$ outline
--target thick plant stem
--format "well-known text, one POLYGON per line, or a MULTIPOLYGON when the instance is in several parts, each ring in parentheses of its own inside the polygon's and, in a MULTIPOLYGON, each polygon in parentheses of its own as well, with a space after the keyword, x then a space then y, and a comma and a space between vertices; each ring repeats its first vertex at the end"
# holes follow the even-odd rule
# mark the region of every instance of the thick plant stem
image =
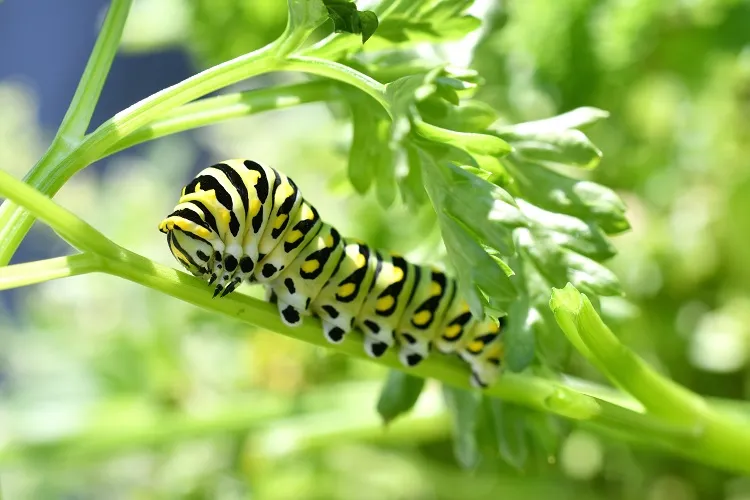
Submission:
MULTIPOLYGON (((640 401, 648 415, 652 415, 667 425, 683 428, 693 435, 692 439, 681 440, 676 443, 665 443, 673 451, 730 469, 747 471, 750 467, 750 426, 746 420, 723 411, 703 398, 668 379, 654 370, 643 360, 623 344, 604 323, 586 296, 569 284, 562 290, 553 289, 550 305, 561 328, 577 349, 596 366, 615 384, 640 401)), ((658 434, 650 438, 658 441, 658 434)))

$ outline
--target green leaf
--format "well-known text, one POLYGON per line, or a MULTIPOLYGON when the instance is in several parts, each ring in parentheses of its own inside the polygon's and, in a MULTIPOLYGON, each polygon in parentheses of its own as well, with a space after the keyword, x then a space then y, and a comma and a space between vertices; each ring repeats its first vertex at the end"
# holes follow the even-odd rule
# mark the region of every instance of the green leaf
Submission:
POLYGON ((504 269, 507 265, 500 265, 481 245, 486 244, 495 249, 502 255, 514 254, 512 229, 525 224, 523 216, 514 204, 512 197, 502 189, 464 170, 444 162, 439 165, 429 153, 420 149, 425 187, 438 216, 442 235, 451 261, 456 270, 459 284, 474 314, 481 315, 485 306, 489 305, 494 309, 504 312, 517 295, 517 291, 504 269))
POLYGON ((363 44, 374 34, 378 27, 378 19, 376 13, 369 11, 358 11, 356 5, 352 2, 345 0, 323 0, 329 15, 334 24, 334 32, 345 32, 362 35, 362 42, 363 44))
POLYGON ((442 22, 437 26, 434 22, 409 19, 395 16, 384 20, 376 36, 391 45, 411 44, 421 42, 449 41, 461 39, 481 26, 481 20, 471 16, 461 16, 442 22))
POLYGON ((511 146, 502 139, 496 136, 487 134, 461 132, 445 129, 419 120, 416 124, 416 132, 425 139, 450 145, 463 150, 470 154, 486 155, 499 157, 507 155, 511 150, 511 146))
POLYGON ((552 132, 580 128, 592 124, 609 117, 609 113, 603 110, 592 107, 581 107, 554 117, 541 120, 520 123, 509 127, 499 127, 495 129, 499 132, 512 130, 519 134, 552 132))
POLYGON ((376 117, 379 113, 378 106, 373 105, 368 96, 363 96, 358 93, 346 91, 352 115, 352 142, 349 150, 348 167, 348 178, 357 192, 364 194, 368 191, 374 179, 376 171, 381 168, 391 168, 391 165, 381 165, 381 149, 388 144, 384 145, 378 141, 379 121, 386 121, 387 117, 380 120, 376 117))
POLYGON ((555 163, 574 166, 587 169, 592 169, 598 166, 602 155, 601 151, 590 141, 586 135, 577 130, 545 131, 531 131, 519 132, 515 129, 508 132, 498 132, 499 136, 510 143, 516 153, 526 160, 555 163))
POLYGON ((528 225, 527 221, 511 195, 501 188, 473 174, 446 162, 439 165, 434 162, 425 162, 423 165, 425 169, 424 177, 433 185, 431 198, 436 207, 440 206, 441 210, 457 219, 468 228, 476 239, 498 250, 501 255, 512 255, 515 251, 512 234, 514 228, 528 225))
POLYGON ((557 246, 544 232, 533 229, 521 229, 516 232, 517 244, 548 283, 555 287, 562 287, 569 282, 583 289, 596 295, 607 296, 621 295, 622 291, 617 277, 608 269, 595 261, 584 256, 557 246))
POLYGON ((585 134, 575 128, 592 123, 607 117, 608 113, 598 109, 587 107, 574 110, 548 119, 521 123, 508 126, 498 125, 491 127, 499 136, 511 143, 516 154, 524 159, 532 161, 557 163, 591 169, 598 165, 602 155, 600 150, 591 142, 585 134))
POLYGON ((299 48, 313 31, 319 27, 328 17, 323 1, 319 0, 287 0, 288 10, 287 26, 282 37, 283 42, 279 50, 282 55, 290 54, 299 48))
POLYGON ((428 197, 424 185, 422 173, 421 161, 417 147, 412 146, 407 146, 407 166, 408 170, 407 174, 400 179, 400 185, 402 197, 405 203, 413 209, 417 209, 428 201, 428 197))
MULTIPOLYGON (((511 263, 518 276, 520 281, 525 287, 520 293, 519 303, 528 299, 529 307, 534 309, 542 321, 533 323, 533 329, 535 340, 535 356, 543 365, 558 369, 562 368, 570 357, 572 347, 560 330, 554 317, 549 308, 549 301, 551 285, 544 278, 536 268, 532 261, 519 255, 518 258, 512 259, 511 263)), ((509 318, 509 327, 513 328, 512 318, 509 318)), ((505 361, 510 364, 510 360, 505 361)))
POLYGON ((480 244, 475 241, 455 219, 449 216, 439 214, 440 228, 450 261, 456 270, 458 282, 463 295, 469 304, 474 315, 482 317, 485 307, 490 305, 495 309, 505 312, 517 295, 517 291, 503 269, 484 249, 480 244))
POLYGON ((368 11, 363 11, 359 13, 362 33, 362 40, 363 44, 375 33, 377 29, 379 24, 377 16, 374 12, 368 11))
POLYGON ((419 111, 424 120, 440 127, 463 132, 482 132, 497 119, 497 113, 492 107, 480 101, 469 100, 461 102, 457 107, 439 99, 428 99, 417 104, 419 111))
POLYGON ((518 372, 524 370, 533 360, 535 353, 535 347, 536 331, 544 327, 542 316, 536 308, 530 306, 528 297, 521 297, 511 305, 507 320, 508 322, 504 329, 503 337, 505 356, 505 364, 511 371, 518 372))
POLYGON ((544 209, 573 216, 585 220, 592 220, 607 234, 617 234, 629 229, 630 225, 625 216, 625 205, 614 191, 594 182, 569 178, 533 162, 524 161, 514 158, 506 157, 503 161, 513 177, 521 197, 544 209))
POLYGON ((452 418, 453 429, 454 455, 461 466, 468 469, 475 468, 479 463, 481 459, 476 433, 477 419, 481 401, 481 396, 475 392, 443 385, 443 395, 446 406, 452 418))
POLYGON ((396 0, 389 3, 388 7, 384 9, 380 27, 375 35, 374 43, 370 48, 378 50, 423 42, 439 43, 447 41, 462 39, 468 34, 481 26, 481 20, 466 14, 466 10, 471 6, 474 0, 426 0, 418 2, 410 0, 396 0))
POLYGON ((485 404, 489 407, 497 448, 502 458, 510 465, 520 470, 524 468, 528 458, 529 453, 526 432, 526 425, 525 421, 528 411, 524 409, 496 398, 485 398, 485 404))
POLYGON ((383 419, 385 424, 389 423, 397 417, 410 411, 417 401, 423 389, 425 381, 423 378, 407 374, 399 370, 391 370, 388 375, 387 379, 380 395, 377 405, 377 410, 383 419))
POLYGON ((518 200, 518 205, 524 215, 534 228, 536 234, 542 235, 550 240, 555 244, 591 258, 598 261, 607 259, 615 255, 616 251, 614 247, 608 240, 602 231, 595 225, 571 216, 545 211, 522 200, 518 200))

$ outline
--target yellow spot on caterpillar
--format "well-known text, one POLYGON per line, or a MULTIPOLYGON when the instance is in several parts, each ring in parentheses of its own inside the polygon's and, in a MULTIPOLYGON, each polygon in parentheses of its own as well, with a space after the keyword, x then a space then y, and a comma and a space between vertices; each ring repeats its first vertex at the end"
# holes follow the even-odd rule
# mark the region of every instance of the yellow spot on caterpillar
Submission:
POLYGON ((364 255, 360 253, 355 257, 354 262, 354 263, 357 268, 361 268, 365 266, 366 262, 365 256, 364 255))
POLYGON ((459 325, 451 325, 446 328, 444 332, 443 337, 447 339, 454 339, 458 337, 461 333, 463 328, 459 325))
POLYGON ((398 282, 402 280, 404 276, 404 273, 402 269, 398 267, 392 267, 391 277, 393 282, 398 282))
POLYGON ((324 239, 324 243, 325 247, 329 248, 333 246, 334 242, 333 236, 330 233, 326 235, 324 239))
POLYGON ((298 230, 292 230, 294 231, 290 231, 290 232, 286 239, 287 242, 292 243, 296 242, 298 240, 303 237, 303 233, 298 230))
POLYGON ((303 207, 302 219, 305 220, 310 220, 314 218, 314 214, 309 205, 305 203, 303 207))
POLYGON ((301 267, 301 271, 307 273, 311 273, 315 271, 319 268, 320 264, 319 261, 315 260, 310 260, 312 261, 307 261, 303 263, 301 267))
POLYGON ((294 193, 294 190, 292 186, 288 182, 284 182, 278 189, 277 192, 277 199, 279 196, 286 199, 294 193))
POLYGON ((378 299, 376 303, 376 310, 383 312, 393 307, 394 302, 394 298, 391 296, 386 296, 378 299))
POLYGON ((484 343, 483 342, 478 340, 474 340, 467 345, 466 348, 469 352, 473 354, 477 354, 481 352, 484 347, 484 343))
POLYGON ((499 324, 493 321, 488 327, 487 329, 488 333, 497 333, 499 330, 499 324))
POLYGON ((186 202, 195 200, 201 202, 208 207, 218 206, 219 204, 216 198, 215 192, 214 190, 202 191, 197 188, 195 192, 186 194, 182 196, 179 201, 180 204, 186 202))
POLYGON ((261 203, 259 199, 255 198, 250 203, 250 207, 249 214, 251 217, 255 217, 259 212, 261 208, 261 203))
POLYGON ((221 221, 224 225, 228 225, 230 221, 231 217, 230 216, 230 211, 225 209, 221 209, 219 212, 220 219, 221 221))
POLYGON ((282 214, 277 217, 276 222, 274 229, 279 230, 287 219, 289 217, 285 214, 282 214))
POLYGON ((347 297, 351 295, 355 292, 356 288, 355 284, 353 283, 348 283, 338 287, 338 294, 342 297, 347 297))
POLYGON ((429 292, 430 296, 438 296, 442 294, 442 288, 439 283, 433 281, 431 284, 429 292))
POLYGON ((418 326, 424 326, 429 322, 432 317, 432 312, 425 310, 414 315, 412 319, 413 323, 418 326))

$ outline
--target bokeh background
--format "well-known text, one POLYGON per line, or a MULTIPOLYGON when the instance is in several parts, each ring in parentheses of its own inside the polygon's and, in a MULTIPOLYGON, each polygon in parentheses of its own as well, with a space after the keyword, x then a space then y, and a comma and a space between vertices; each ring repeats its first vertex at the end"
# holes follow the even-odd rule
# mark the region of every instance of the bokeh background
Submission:
MULTIPOLYGON (((270 499, 305 498, 407 499, 506 498, 646 499, 651 500, 750 499, 750 480, 650 450, 631 447, 561 421, 547 448, 521 442, 516 451, 526 455, 525 466, 461 471, 452 455, 451 429, 437 388, 429 384, 415 411, 385 432, 374 407, 386 370, 208 313, 112 276, 82 276, 0 294, 0 486, 7 498, 270 499)), ((602 301, 608 322, 624 341, 674 380, 704 394, 746 400, 750 398, 750 27, 750 4, 745 0, 520 0, 476 3, 487 24, 470 62, 487 81, 480 96, 513 122, 542 118, 585 105, 609 110, 611 117, 588 131, 605 156, 594 178, 619 192, 628 205, 633 231, 614 239, 620 254, 608 264, 622 280, 628 299, 602 301)), ((428 262, 439 237, 421 218, 397 206, 385 212, 372 197, 355 196, 345 177, 349 127, 320 103, 233 121, 146 144, 103 161, 76 175, 55 198, 120 244, 160 262, 175 265, 156 226, 173 205, 181 186, 209 161, 249 156, 290 173, 323 215, 349 234, 428 262)), ((7 0, 0 4, 0 168, 21 177, 43 152, 63 116, 86 61, 107 3, 101 0, 7 0)), ((154 0, 137 2, 93 121, 93 127, 123 108, 206 67, 268 43, 284 29, 286 3, 245 0, 154 0)), ((12 262, 21 262, 71 253, 71 249, 46 227, 37 223, 12 262)), ((574 357, 567 371, 587 378, 598 375, 574 357)), ((273 75, 239 88, 295 80, 295 75, 273 75)))

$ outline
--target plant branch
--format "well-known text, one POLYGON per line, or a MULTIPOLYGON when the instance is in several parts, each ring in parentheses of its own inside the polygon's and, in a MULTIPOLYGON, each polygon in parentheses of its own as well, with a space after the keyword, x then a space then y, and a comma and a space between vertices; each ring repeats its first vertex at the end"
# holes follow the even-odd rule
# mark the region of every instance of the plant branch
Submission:
POLYGON ((170 135, 261 112, 286 108, 306 103, 335 100, 339 95, 335 82, 329 80, 318 80, 299 84, 270 87, 197 100, 174 109, 158 119, 139 129, 118 142, 104 154, 102 158, 141 143, 170 135))
POLYGON ((53 148, 57 141, 61 140, 69 145, 75 144, 84 136, 89 124, 119 45, 124 26, 133 0, 112 0, 100 33, 83 74, 53 143, 53 148))
POLYGON ((391 106, 385 94, 385 86, 377 81, 362 73, 342 64, 326 60, 307 57, 295 56, 287 57, 283 70, 299 71, 326 77, 349 84, 363 91, 375 99, 384 109, 392 117, 391 106))
POLYGON ((36 215, 73 246, 81 250, 95 253, 103 257, 117 256, 121 248, 115 244, 90 225, 69 211, 65 209, 32 187, 14 178, 9 174, 0 169, 0 194, 36 215))
POLYGON ((95 272, 101 270, 101 263, 97 254, 87 252, 70 256, 53 258, 39 261, 7 266, 0 268, 0 291, 39 283, 56 279, 95 272))
MULTIPOLYGON (((701 457, 703 461, 734 470, 745 470, 750 468, 750 427, 746 416, 740 416, 716 405, 670 380, 654 370, 642 359, 623 344, 604 323, 586 296, 569 284, 563 290, 553 289, 550 306, 561 328, 580 350, 617 386, 622 388, 641 402, 647 411, 647 415, 652 415, 665 424, 675 428, 681 427, 694 437, 690 444, 678 442, 675 449, 688 456, 701 457)), ((658 432, 652 439, 667 438, 666 432, 658 432)))

